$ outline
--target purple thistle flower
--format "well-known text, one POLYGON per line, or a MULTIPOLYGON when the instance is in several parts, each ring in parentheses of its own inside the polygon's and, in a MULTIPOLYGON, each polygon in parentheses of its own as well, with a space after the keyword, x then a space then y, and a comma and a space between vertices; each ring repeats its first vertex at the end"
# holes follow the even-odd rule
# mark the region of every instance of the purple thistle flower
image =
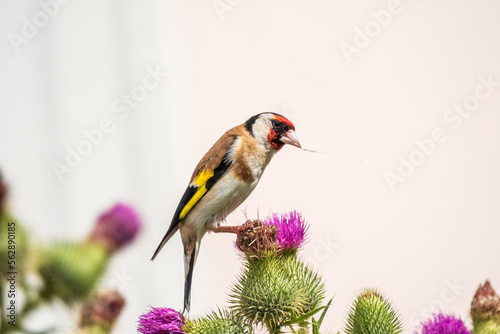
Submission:
POLYGON ((151 307, 149 311, 139 317, 139 321, 138 330, 141 334, 186 334, 181 328, 186 324, 184 317, 178 312, 172 309, 168 308, 157 308, 151 307))
POLYGON ((134 240, 142 226, 142 222, 132 207, 124 204, 118 203, 108 211, 99 216, 98 220, 89 238, 90 240, 104 243, 111 251, 115 251, 125 246, 134 240))
MULTIPOLYGON (((434 317, 426 322, 421 324, 422 328, 421 334, 472 334, 468 331, 463 322, 460 318, 457 318, 452 315, 444 315, 441 313, 438 314, 433 316, 434 317)), ((418 334, 418 332, 415 333, 418 334)))
POLYGON ((295 211, 285 214, 275 214, 263 220, 264 225, 274 225, 277 229, 277 237, 280 248, 287 250, 298 250, 304 243, 306 234, 308 227, 300 213, 295 211))

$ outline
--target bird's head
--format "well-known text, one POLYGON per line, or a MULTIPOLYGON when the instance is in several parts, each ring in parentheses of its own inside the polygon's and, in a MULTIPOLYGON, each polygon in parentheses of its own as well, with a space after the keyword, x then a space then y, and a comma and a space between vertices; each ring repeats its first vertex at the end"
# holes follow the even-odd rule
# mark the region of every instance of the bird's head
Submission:
POLYGON ((301 148, 301 146, 295 134, 295 127, 292 122, 283 116, 272 112, 265 112, 251 117, 245 124, 246 129, 255 137, 258 142, 267 143, 272 148, 277 151, 281 149, 285 144, 289 144, 301 148))

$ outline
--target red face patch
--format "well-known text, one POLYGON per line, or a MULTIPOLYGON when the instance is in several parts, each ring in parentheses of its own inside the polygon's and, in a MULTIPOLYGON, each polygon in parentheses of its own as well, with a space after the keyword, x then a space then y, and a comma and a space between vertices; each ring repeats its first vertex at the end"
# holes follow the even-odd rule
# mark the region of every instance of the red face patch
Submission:
POLYGON ((270 143, 272 148, 276 150, 280 150, 284 145, 285 144, 278 139, 278 134, 272 129, 271 128, 267 137, 268 142, 270 143))

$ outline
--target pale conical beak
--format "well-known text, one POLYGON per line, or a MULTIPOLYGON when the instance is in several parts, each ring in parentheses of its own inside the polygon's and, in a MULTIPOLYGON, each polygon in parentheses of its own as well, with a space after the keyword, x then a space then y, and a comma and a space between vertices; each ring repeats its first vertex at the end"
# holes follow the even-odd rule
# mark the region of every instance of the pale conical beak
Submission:
POLYGON ((283 134, 279 140, 284 143, 287 144, 295 146, 299 148, 301 148, 301 145, 296 135, 295 134, 294 130, 289 130, 283 134))

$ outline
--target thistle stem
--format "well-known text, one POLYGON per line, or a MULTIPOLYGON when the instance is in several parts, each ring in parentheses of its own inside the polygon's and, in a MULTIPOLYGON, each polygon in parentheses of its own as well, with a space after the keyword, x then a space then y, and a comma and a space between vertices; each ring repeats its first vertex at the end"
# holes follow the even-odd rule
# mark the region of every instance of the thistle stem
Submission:
POLYGON ((299 323, 299 328, 297 332, 299 334, 308 334, 309 332, 309 325, 307 321, 304 321, 299 323))

